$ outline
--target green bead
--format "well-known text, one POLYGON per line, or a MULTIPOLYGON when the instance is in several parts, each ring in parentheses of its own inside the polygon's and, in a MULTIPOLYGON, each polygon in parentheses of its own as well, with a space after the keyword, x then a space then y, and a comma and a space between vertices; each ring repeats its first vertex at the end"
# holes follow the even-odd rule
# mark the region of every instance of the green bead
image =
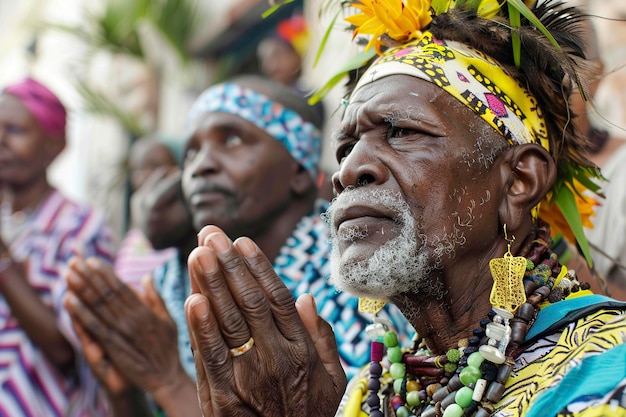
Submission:
POLYGON ((400 393, 402 390, 402 384, 404 379, 403 378, 401 379, 395 379, 393 382, 394 393, 400 393))
POLYGON ((472 366, 476 368, 480 368, 480 366, 484 360, 484 358, 480 352, 481 351, 477 351, 471 354, 470 354, 467 360, 468 366, 472 366))
POLYGON ((531 271, 535 267, 534 262, 529 259, 527 259, 527 263, 526 268, 527 271, 531 271))
POLYGON ((391 331, 387 331, 384 336, 384 344, 387 348, 394 347, 398 345, 398 339, 396 333, 391 331))
POLYGON ((419 391, 409 391, 406 395, 406 400, 409 406, 414 407, 420 404, 421 402, 419 391))
POLYGON ((459 350, 457 349, 450 349, 446 354, 447 357, 450 362, 456 363, 460 360, 461 356, 461 354, 459 350))
POLYGON ((396 417, 409 417, 411 414, 410 410, 405 406, 401 406, 396 410, 396 417))
POLYGON ((456 370, 458 366, 458 364, 457 363, 449 362, 444 365, 444 371, 447 373, 454 373, 456 370))
POLYGON ((472 366, 468 366, 460 371, 459 377, 462 383, 466 386, 470 384, 475 384, 477 380, 481 378, 482 376, 480 369, 472 366))
POLYGON ((405 365, 402 363, 392 363, 389 368, 389 372, 392 379, 400 379, 404 378, 405 374, 405 365))
POLYGON ((443 417, 461 417, 463 414, 463 408, 461 408, 458 404, 452 403, 444 410, 443 417))
POLYGON ((389 360, 394 363, 398 363, 402 362, 402 358, 403 354, 401 348, 397 346, 393 347, 391 347, 387 349, 387 353, 388 357, 389 360))
POLYGON ((455 397, 455 401, 460 407, 465 408, 469 406, 472 402, 473 389, 466 387, 462 387, 456 392, 455 397))

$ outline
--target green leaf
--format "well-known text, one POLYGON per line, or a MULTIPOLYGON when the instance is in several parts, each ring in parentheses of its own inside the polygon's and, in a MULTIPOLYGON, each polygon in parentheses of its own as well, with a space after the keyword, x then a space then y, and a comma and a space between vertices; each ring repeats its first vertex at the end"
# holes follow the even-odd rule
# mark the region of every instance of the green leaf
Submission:
POLYGON ((262 18, 265 18, 269 16, 281 7, 282 5, 291 3, 295 0, 286 0, 281 3, 275 4, 269 8, 269 9, 262 13, 262 18))
POLYGON ((513 8, 523 15, 527 19, 545 35, 555 47, 558 51, 561 49, 559 44, 553 36, 549 31, 534 14, 525 3, 521 0, 506 0, 509 7, 509 15, 512 9, 513 8))
POLYGON ((584 256, 590 268, 593 264, 589 248, 589 244, 584 233, 582 222, 579 215, 574 195, 568 186, 562 186, 555 192, 554 201, 560 210, 571 229, 584 256))
POLYGON ((328 94, 329 91, 345 76, 352 70, 361 67, 376 55, 376 52, 372 49, 361 52, 353 57, 334 75, 318 90, 310 97, 308 101, 311 105, 315 104, 328 94))
POLYGON ((514 60, 515 66, 519 68, 521 64, 521 42, 520 37, 519 30, 521 26, 521 17, 519 9, 518 11, 509 1, 508 6, 509 14, 509 18, 511 26, 511 38, 513 50, 514 60))
POLYGON ((328 26, 325 32, 320 44, 313 63, 313 67, 315 68, 316 67, 327 42, 330 34, 332 30, 334 27, 336 20, 340 14, 341 10, 338 10, 331 22, 328 26))
POLYGON ((448 11, 450 6, 450 0, 433 0, 431 4, 431 8, 434 10, 434 14, 437 16, 448 11))

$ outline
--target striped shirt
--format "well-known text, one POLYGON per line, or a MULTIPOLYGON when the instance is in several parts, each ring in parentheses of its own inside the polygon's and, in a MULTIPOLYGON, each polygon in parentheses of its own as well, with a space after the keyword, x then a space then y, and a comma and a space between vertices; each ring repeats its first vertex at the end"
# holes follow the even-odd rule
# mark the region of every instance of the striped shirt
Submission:
POLYGON ((156 268, 162 266, 177 253, 175 248, 169 248, 161 250, 157 250, 152 247, 149 241, 141 231, 135 228, 128 231, 123 240, 117 253, 114 264, 114 269, 119 278, 133 288, 139 290, 141 287, 141 280, 146 275, 151 275, 156 268))
MULTIPOLYGON (((73 334, 69 317, 62 307, 62 298, 65 291, 64 278, 67 268, 67 262, 72 255, 96 256, 111 262, 113 254, 113 237, 103 218, 87 207, 71 202, 55 190, 45 200, 29 220, 29 225, 10 245, 14 259, 24 264, 29 283, 35 288, 44 304, 56 312, 60 329, 75 346, 80 346, 73 334)), ((77 374, 70 376, 61 374, 48 360, 20 327, 4 297, 0 295, 0 416, 11 417, 102 416, 105 408, 95 381, 84 362, 78 357, 77 374)))

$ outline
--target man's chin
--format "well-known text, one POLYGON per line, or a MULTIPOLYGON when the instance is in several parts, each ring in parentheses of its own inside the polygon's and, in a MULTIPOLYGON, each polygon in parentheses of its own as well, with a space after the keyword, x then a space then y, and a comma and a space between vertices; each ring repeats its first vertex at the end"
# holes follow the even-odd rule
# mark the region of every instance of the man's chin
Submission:
POLYGON ((349 281, 342 278, 334 279, 332 274, 329 281, 339 291, 348 293, 359 298, 366 298, 378 300, 386 300, 387 297, 383 288, 379 288, 367 282, 359 281, 349 281))

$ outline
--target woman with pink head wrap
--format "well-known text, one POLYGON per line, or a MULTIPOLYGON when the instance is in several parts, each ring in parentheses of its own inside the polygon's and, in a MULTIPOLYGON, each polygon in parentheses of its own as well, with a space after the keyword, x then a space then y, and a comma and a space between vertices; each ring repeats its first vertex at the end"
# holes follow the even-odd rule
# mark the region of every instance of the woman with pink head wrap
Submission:
POLYGON ((47 169, 66 146, 66 111, 60 100, 46 87, 31 77, 3 89, 0 95, 0 349, 3 353, 0 358, 0 416, 104 416, 105 406, 99 399, 98 387, 88 373, 75 346, 73 332, 59 302, 65 290, 63 277, 70 257, 75 253, 90 253, 110 261, 113 253, 112 236, 102 217, 87 207, 68 200, 48 182, 47 169))

